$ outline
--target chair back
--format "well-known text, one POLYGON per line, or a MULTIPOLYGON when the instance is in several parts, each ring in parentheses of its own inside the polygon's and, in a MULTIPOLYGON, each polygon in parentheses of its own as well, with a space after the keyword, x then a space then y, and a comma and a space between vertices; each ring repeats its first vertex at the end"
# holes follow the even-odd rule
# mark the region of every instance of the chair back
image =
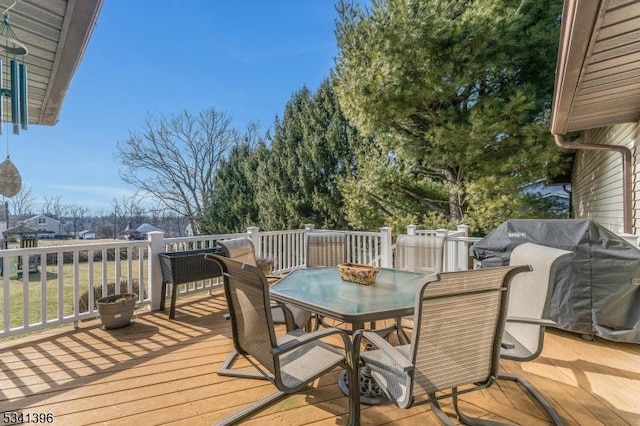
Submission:
POLYGON ((216 242, 223 250, 223 255, 230 259, 234 260, 254 266, 256 266, 255 250, 252 241, 246 237, 243 237, 226 240, 216 242))
POLYGON ((306 238, 306 267, 335 266, 346 261, 346 237, 344 233, 336 232, 308 232, 306 238))
POLYGON ((432 273, 442 272, 445 245, 446 239, 444 235, 440 235, 436 233, 421 235, 408 235, 402 234, 397 237, 395 251, 395 268, 417 272, 432 273))
MULTIPOLYGON (((510 258, 510 265, 531 265, 534 270, 516 276, 511 284, 507 317, 511 318, 530 319, 534 320, 548 319, 556 272, 558 265, 572 256, 573 252, 531 243, 525 243, 516 247, 512 252, 510 258)), ((542 352, 545 326, 538 324, 529 324, 525 322, 512 322, 508 320, 505 329, 506 334, 518 344, 516 348, 502 348, 502 358, 524 361, 536 358, 542 352)))
POLYGON ((498 374, 501 336, 504 326, 508 296, 508 285, 515 274, 529 269, 525 266, 517 267, 506 267, 444 273, 440 274, 440 281, 429 283, 422 288, 416 299, 414 329, 411 345, 411 353, 415 367, 412 387, 413 395, 425 395, 466 385, 489 386, 498 374))
POLYGON ((205 257, 218 263, 223 273, 225 294, 229 310, 234 348, 238 353, 252 356, 273 375, 275 376, 276 362, 270 350, 277 345, 271 313, 268 285, 265 278, 256 267, 220 256, 209 254, 205 257))

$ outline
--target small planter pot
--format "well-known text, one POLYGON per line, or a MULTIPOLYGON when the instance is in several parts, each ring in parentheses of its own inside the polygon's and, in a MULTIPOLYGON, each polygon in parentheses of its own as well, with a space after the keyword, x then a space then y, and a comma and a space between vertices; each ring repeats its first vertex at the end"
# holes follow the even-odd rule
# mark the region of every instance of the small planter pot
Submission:
POLYGON ((101 321, 105 329, 115 329, 123 327, 130 324, 138 297, 138 294, 128 293, 108 296, 98 299, 96 302, 101 321))
POLYGON ((262 271, 264 275, 269 275, 272 271, 274 264, 274 260, 269 258, 260 258, 256 259, 256 266, 262 271))

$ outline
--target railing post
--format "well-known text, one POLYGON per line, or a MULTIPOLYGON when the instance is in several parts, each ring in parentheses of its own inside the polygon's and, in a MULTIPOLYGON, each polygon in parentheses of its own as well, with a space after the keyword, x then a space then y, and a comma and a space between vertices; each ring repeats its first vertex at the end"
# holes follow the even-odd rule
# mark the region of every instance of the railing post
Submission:
POLYGON ((448 236, 448 229, 436 229, 435 232, 435 236, 438 247, 443 247, 442 260, 442 272, 454 271, 456 270, 456 266, 455 262, 456 258, 452 253, 453 247, 449 245, 448 236), (439 244, 443 241, 442 245, 439 244))
POLYGON ((392 227, 380 227, 381 238, 380 261, 380 267, 388 268, 392 267, 393 260, 392 245, 392 227))
POLYGON ((303 245, 303 249, 301 252, 302 257, 300 260, 304 266, 306 266, 307 252, 308 233, 314 231, 316 225, 312 224, 305 224, 304 227, 305 232, 304 234, 303 245))
POLYGON ((406 229, 407 235, 415 235, 417 227, 416 225, 407 225, 407 231, 406 229))
POLYGON ((255 250, 256 251, 255 256, 259 258, 263 257, 262 249, 262 245, 260 243, 260 232, 259 227, 248 227, 247 230, 248 238, 251 240, 255 250))
MULTIPOLYGON (((163 252, 164 233, 160 231, 152 231, 147 234, 149 242, 148 263, 148 277, 147 289, 150 301, 150 305, 149 309, 152 311, 160 309, 160 303, 162 287, 162 272, 160 264, 159 253, 163 252)), ((143 288, 141 284, 139 288, 143 288)))
MULTIPOLYGON (((460 270, 469 270, 469 258, 468 241, 458 241, 458 263, 460 270)), ((457 228, 458 231, 463 234, 463 237, 468 237, 469 231, 469 225, 458 225, 457 228)))

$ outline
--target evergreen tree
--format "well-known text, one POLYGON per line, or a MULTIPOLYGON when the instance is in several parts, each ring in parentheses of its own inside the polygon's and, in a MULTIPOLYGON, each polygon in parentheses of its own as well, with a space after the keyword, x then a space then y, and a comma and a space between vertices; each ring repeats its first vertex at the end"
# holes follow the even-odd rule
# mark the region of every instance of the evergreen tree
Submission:
POLYGON ((305 171, 299 155, 300 148, 303 144, 303 129, 305 117, 306 104, 311 102, 311 92, 307 87, 303 87, 293 95, 286 105, 282 120, 276 120, 270 153, 265 160, 258 167, 258 175, 256 200, 259 210, 260 227, 269 230, 298 228, 309 221, 311 206, 306 195, 306 189, 302 182, 305 171))
POLYGON ((328 78, 320 85, 311 102, 307 104, 306 118, 303 130, 303 142, 299 155, 306 173, 300 175, 311 204, 310 222, 325 228, 338 229, 345 229, 348 225, 344 213, 343 196, 338 189, 338 180, 352 175, 354 171, 354 145, 358 137, 354 127, 348 123, 339 107, 331 82, 328 78))
POLYGON ((348 124, 338 105, 331 82, 324 81, 314 95, 306 86, 294 93, 286 106, 282 119, 276 121, 273 139, 269 154, 258 166, 256 201, 259 210, 260 226, 266 229, 281 229, 298 228, 309 222, 327 228, 345 228, 347 224, 343 208, 343 199, 338 187, 338 180, 352 174, 354 165, 353 143, 358 137, 353 127, 348 124))
MULTIPOLYGON (((467 195, 470 183, 493 177, 494 188, 504 195, 513 189, 513 181, 522 182, 542 176, 547 168, 556 166, 558 154, 548 130, 548 118, 551 104, 559 24, 562 2, 555 0, 528 2, 512 0, 444 0, 438 1, 372 0, 372 9, 364 10, 356 4, 340 3, 337 36, 340 52, 336 66, 336 92, 345 115, 364 133, 375 137, 380 144, 378 161, 388 177, 396 193, 406 192, 415 205, 408 208, 408 214, 424 214, 416 205, 436 211, 437 191, 416 192, 410 185, 420 181, 427 190, 443 185, 449 205, 445 217, 452 221, 462 221, 466 212, 479 213, 482 209, 470 207, 467 195)), ((370 180, 370 193, 386 200, 385 188, 370 180)), ((391 209, 402 210, 403 206, 395 197, 391 209)), ((388 181, 381 179, 380 185, 389 185, 388 181)))
POLYGON ((231 149, 228 157, 221 162, 216 174, 213 192, 210 197, 210 201, 205 211, 201 226, 201 231, 210 234, 242 232, 248 227, 257 225, 259 221, 258 207, 255 201, 256 191, 256 171, 261 161, 266 155, 266 136, 261 134, 256 123, 250 123, 241 144, 231 149))

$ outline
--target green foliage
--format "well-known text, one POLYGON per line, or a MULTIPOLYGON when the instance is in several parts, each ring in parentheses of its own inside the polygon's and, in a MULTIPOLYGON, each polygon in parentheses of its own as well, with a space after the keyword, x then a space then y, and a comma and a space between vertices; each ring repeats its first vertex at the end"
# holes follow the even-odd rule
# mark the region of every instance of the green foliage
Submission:
POLYGON ((558 218, 562 216, 551 213, 559 206, 554 206, 552 202, 547 201, 528 195, 522 195, 512 179, 488 176, 477 180, 467 186, 467 200, 470 205, 465 218, 465 224, 469 225, 472 233, 477 236, 483 236, 508 219, 530 218, 535 219, 558 218))
POLYGON ((321 84, 315 94, 305 87, 294 93, 286 106, 282 119, 276 120, 271 144, 245 145, 234 150, 221 165, 216 176, 215 192, 205 214, 202 229, 210 233, 243 231, 247 226, 254 225, 266 230, 299 228, 307 223, 312 223, 319 227, 343 229, 349 227, 344 212, 343 197, 338 187, 338 180, 347 178, 353 174, 355 166, 353 147, 358 138, 354 128, 345 119, 336 100, 331 81, 327 80, 321 84))
MULTIPOLYGON (((338 9, 340 16, 336 30, 340 53, 336 66, 336 93, 345 114, 363 134, 378 138, 382 158, 391 155, 393 160, 380 167, 378 179, 363 171, 361 176, 368 197, 386 201, 385 210, 424 216, 425 211, 440 212, 433 204, 445 200, 450 205, 444 215, 453 222, 464 220, 470 208, 477 215, 484 207, 472 205, 486 200, 480 197, 469 197, 471 189, 468 184, 493 176, 512 179, 516 185, 543 176, 545 169, 557 161, 559 151, 553 144, 547 123, 552 94, 561 2, 554 0, 527 2, 503 0, 418 2, 409 0, 373 0, 371 10, 364 10, 356 4, 341 3, 338 9), (438 185, 445 194, 435 198, 438 185), (431 189, 424 192, 416 191, 416 186, 431 189)), ((382 213, 373 209, 353 205, 348 218, 354 223, 376 221, 382 213)), ((344 189, 358 187, 354 182, 344 189)))
POLYGON ((276 120, 270 144, 244 145, 233 150, 220 166, 203 228, 210 232, 236 232, 254 224, 266 230, 300 227, 307 222, 321 227, 373 230, 386 225, 400 230, 410 224, 434 229, 468 222, 477 233, 484 233, 510 217, 543 217, 548 206, 530 197, 519 196, 518 186, 558 170, 560 157, 548 131, 561 3, 557 0, 526 2, 511 0, 443 0, 435 2, 404 0, 373 0, 371 10, 363 10, 356 4, 340 3, 336 35, 340 50, 334 77, 324 82, 314 94, 305 86, 291 96, 281 119, 276 120))
POLYGON ((311 102, 312 95, 308 88, 304 87, 291 97, 285 108, 282 120, 276 121, 270 154, 267 159, 258 166, 258 179, 257 184, 259 189, 256 194, 256 200, 259 210, 260 227, 268 230, 297 228, 307 222, 307 216, 310 212, 310 200, 307 196, 309 189, 303 178, 305 168, 299 155, 303 145, 303 129, 307 104, 311 102))
POLYGON ((433 218, 439 216, 444 217, 446 202, 446 192, 441 184, 415 170, 414 166, 404 161, 404 157, 382 147, 376 139, 361 139, 356 149, 357 172, 353 176, 339 180, 339 188, 343 195, 345 212, 351 226, 357 229, 368 230, 376 230, 383 226, 391 226, 395 229, 396 224, 403 228, 409 224, 430 223, 433 218))
POLYGON ((328 80, 322 83, 314 95, 305 87, 295 93, 287 104, 282 120, 276 123, 269 159, 258 166, 259 191, 256 195, 260 219, 260 226, 266 229, 282 229, 299 227, 309 222, 325 228, 345 228, 347 224, 343 210, 343 199, 337 184, 339 179, 349 177, 353 172, 354 164, 353 143, 359 137, 343 116, 334 94, 332 83, 328 80))
POLYGON ((254 202, 255 192, 255 171, 261 160, 266 154, 266 147, 261 141, 258 146, 254 147, 249 142, 232 149, 228 158, 221 162, 215 178, 215 190, 210 199, 210 203, 201 222, 201 230, 207 234, 244 232, 248 226, 252 226, 258 222, 258 210, 254 202))

